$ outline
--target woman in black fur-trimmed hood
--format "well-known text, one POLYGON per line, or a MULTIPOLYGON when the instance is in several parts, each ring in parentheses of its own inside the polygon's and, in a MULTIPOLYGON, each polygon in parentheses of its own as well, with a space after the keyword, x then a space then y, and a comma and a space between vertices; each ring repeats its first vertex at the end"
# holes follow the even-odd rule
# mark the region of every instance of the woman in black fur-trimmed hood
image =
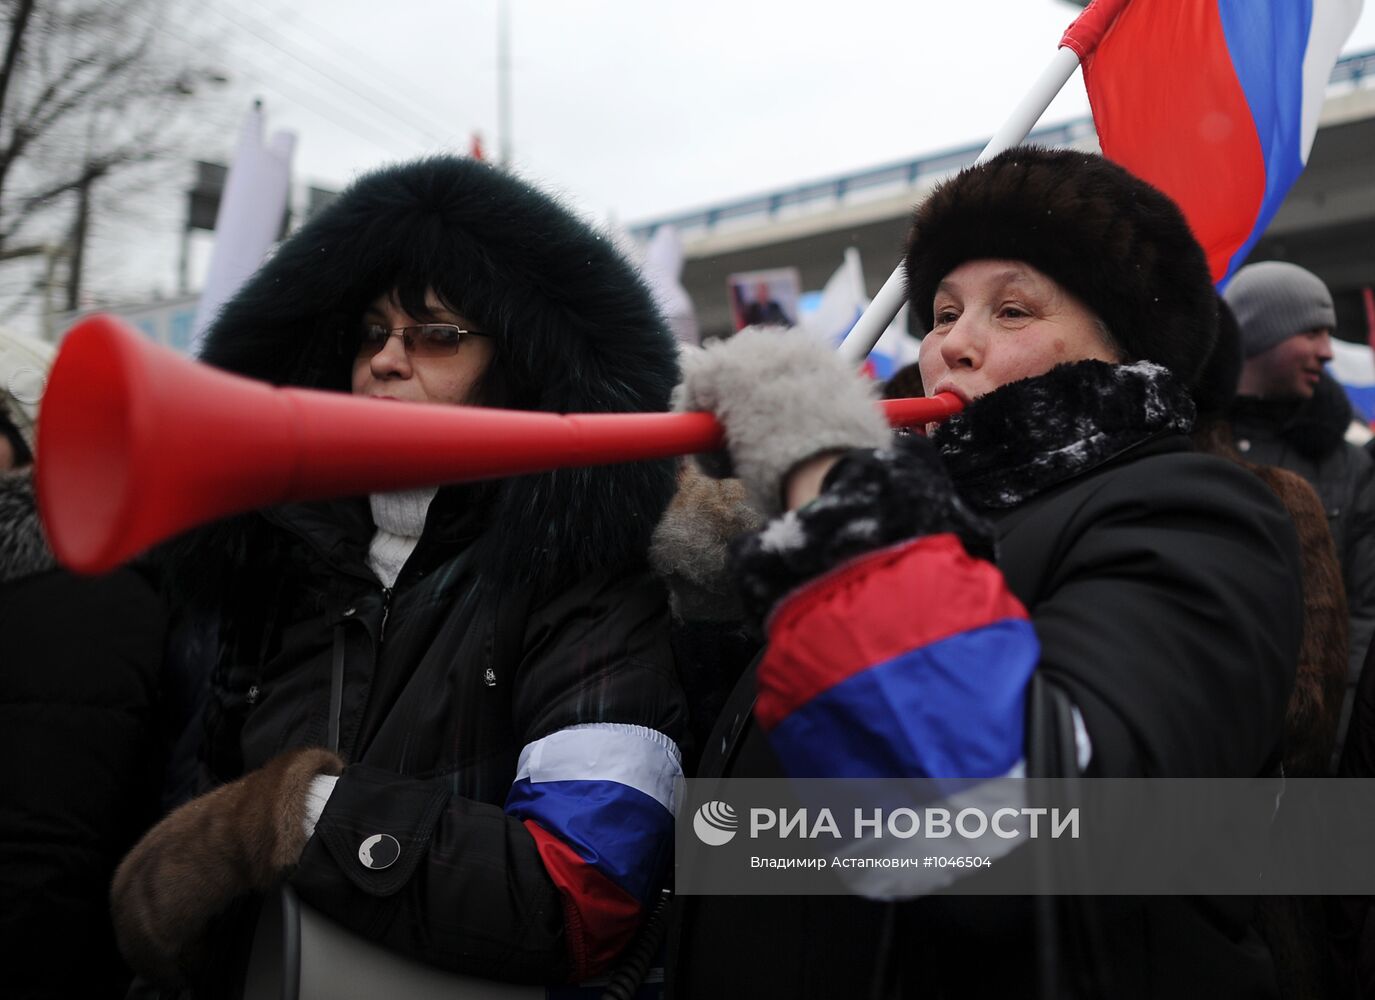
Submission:
MULTIPOLYGON (((687 361, 680 406, 714 411, 727 427, 730 467, 771 522, 737 540, 734 557, 746 604, 767 630, 768 648, 708 741, 700 776, 930 779, 981 784, 1006 776, 1255 777, 1275 769, 1301 632, 1300 560, 1293 524, 1256 476, 1191 448, 1192 386, 1214 346, 1216 303, 1203 253, 1170 199, 1099 156, 1020 147, 960 172, 917 207, 905 261, 911 311, 926 331, 919 362, 926 393, 955 392, 967 405, 928 437, 893 438, 872 404, 873 391, 830 351, 771 331, 746 332, 687 361)), ((671 955, 673 996, 1152 997, 1275 997, 1275 972, 1243 898, 926 896, 931 873, 858 866, 836 877, 848 896, 682 898, 671 955)), ((981 839, 979 851, 888 837, 869 846, 894 861, 929 853, 994 856, 991 874, 950 871, 976 891, 1001 871, 1026 872, 1027 852, 981 839)))
MULTIPOLYGON (((683 705, 669 655, 666 595, 643 564, 649 535, 675 488, 670 463, 644 462, 320 503, 284 505, 205 529, 178 544, 170 559, 189 622, 213 622, 213 658, 200 797, 170 815, 126 858, 114 883, 114 905, 121 946, 133 964, 156 983, 198 988, 233 977, 235 902, 287 876, 303 900, 376 942, 437 965, 507 980, 555 983, 604 970, 632 934, 667 865, 683 705)), ((225 308, 208 334, 204 360, 255 378, 390 399, 375 406, 462 402, 556 413, 664 410, 677 373, 675 347, 641 282, 612 246, 553 200, 508 174, 470 160, 436 157, 367 174, 284 244, 225 308)))

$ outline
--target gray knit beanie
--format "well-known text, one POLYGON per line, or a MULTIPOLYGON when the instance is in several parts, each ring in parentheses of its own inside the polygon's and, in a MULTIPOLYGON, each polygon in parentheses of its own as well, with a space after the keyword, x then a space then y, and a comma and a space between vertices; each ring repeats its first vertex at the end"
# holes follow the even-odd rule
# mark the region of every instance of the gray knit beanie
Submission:
POLYGON ((1317 329, 1326 329, 1335 332, 1336 320, 1332 297, 1325 283, 1314 274, 1292 263, 1276 261, 1266 261, 1248 265, 1237 271, 1224 293, 1224 298, 1235 314, 1240 329, 1244 356, 1249 359, 1294 335, 1317 329))

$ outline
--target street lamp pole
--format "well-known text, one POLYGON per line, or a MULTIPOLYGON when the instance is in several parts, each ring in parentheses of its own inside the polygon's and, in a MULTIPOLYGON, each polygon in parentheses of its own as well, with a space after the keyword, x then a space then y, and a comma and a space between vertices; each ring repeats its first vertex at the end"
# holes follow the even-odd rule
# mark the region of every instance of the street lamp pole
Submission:
POLYGON ((498 64, 497 95, 498 101, 499 163, 504 168, 509 168, 512 162, 510 56, 510 24, 508 0, 498 0, 498 64))

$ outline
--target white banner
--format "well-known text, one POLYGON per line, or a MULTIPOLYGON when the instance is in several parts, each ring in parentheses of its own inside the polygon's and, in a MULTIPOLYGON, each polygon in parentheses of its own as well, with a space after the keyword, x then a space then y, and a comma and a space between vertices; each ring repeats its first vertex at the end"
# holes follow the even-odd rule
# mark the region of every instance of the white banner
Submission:
POLYGON ((278 237, 289 194, 291 160, 297 136, 292 132, 278 131, 265 145, 263 113, 256 102, 245 122, 233 162, 231 163, 216 219, 214 248, 196 316, 190 349, 191 356, 198 355, 204 334, 222 307, 258 267, 278 237))

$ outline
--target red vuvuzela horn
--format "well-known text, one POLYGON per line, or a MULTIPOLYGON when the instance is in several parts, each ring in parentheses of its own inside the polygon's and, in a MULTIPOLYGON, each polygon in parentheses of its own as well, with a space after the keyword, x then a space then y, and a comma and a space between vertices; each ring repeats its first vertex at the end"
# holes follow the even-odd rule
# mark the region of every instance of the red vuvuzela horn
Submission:
MULTIPOLYGON (((36 473, 39 510, 56 556, 68 568, 87 573, 104 572, 159 541, 214 518, 274 504, 403 489, 573 467, 682 455, 722 448, 724 431, 710 413, 557 414, 461 406, 419 406, 368 400, 338 392, 276 387, 190 361, 106 316, 92 316, 69 332, 54 365, 40 411, 36 473)), ((899 427, 941 420, 962 408, 959 399, 946 394, 935 398, 892 400, 884 404, 889 420, 899 427)))

